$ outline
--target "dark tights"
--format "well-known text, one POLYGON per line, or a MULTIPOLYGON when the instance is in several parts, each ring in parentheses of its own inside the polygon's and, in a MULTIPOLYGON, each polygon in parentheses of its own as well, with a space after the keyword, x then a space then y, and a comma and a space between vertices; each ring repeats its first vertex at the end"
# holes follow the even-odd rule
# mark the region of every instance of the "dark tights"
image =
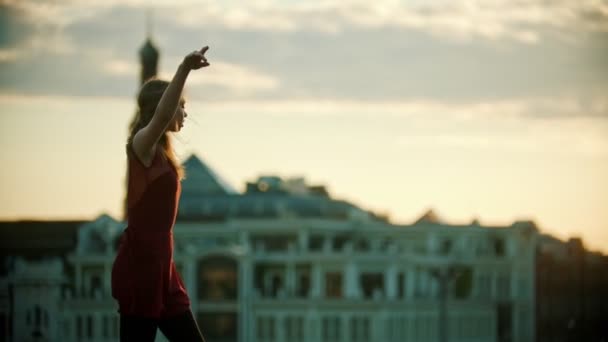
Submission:
POLYGON ((172 342, 180 341, 187 342, 204 342, 204 339, 190 310, 169 318, 157 319, 126 315, 120 315, 120 342, 127 342, 135 341, 140 342, 154 341, 157 333, 157 329, 160 329, 167 339, 172 342))

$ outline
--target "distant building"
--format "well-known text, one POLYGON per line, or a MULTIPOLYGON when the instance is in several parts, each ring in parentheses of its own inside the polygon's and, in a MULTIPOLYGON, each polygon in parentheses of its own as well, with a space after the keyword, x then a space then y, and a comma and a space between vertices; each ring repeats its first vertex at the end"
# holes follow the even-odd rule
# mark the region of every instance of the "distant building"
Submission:
MULTIPOLYGON (((393 225, 350 203, 333 199, 327 191, 307 184, 302 179, 286 180, 276 177, 262 177, 248 184, 246 193, 237 193, 217 176, 202 160, 193 156, 185 162, 188 177, 184 182, 178 221, 175 227, 175 259, 192 301, 192 309, 209 341, 259 342, 302 341, 437 341, 443 332, 450 341, 533 341, 535 300, 534 273, 537 230, 532 222, 517 222, 507 227, 484 227, 475 222, 469 225, 450 225, 441 222, 435 214, 427 213, 413 225, 393 225)), ((110 273, 118 239, 126 224, 103 215, 90 222, 41 223, 11 222, 0 224, 2 249, 11 248, 2 258, 3 270, 1 278, 3 341, 116 341, 118 332, 117 305, 110 295, 110 273)))
POLYGON ((580 239, 571 239, 565 242, 556 239, 550 236, 543 235, 539 239, 536 262, 536 288, 537 304, 536 313, 537 341, 551 341, 555 342, 568 341, 608 341, 608 256, 586 251, 580 239))

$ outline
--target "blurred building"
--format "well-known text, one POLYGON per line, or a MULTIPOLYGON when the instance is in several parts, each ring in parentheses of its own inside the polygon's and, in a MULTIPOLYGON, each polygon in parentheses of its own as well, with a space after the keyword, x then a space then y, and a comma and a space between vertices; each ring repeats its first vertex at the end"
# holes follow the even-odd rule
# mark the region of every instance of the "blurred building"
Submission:
POLYGON ((536 313, 537 341, 562 342, 569 341, 608 341, 608 256, 586 251, 580 239, 571 239, 565 242, 556 239, 550 236, 543 235, 539 239, 536 266, 536 286, 537 306, 536 313))
MULTIPOLYGON (((441 222, 432 211, 410 225, 395 225, 350 203, 333 199, 324 187, 307 185, 303 179, 284 180, 278 177, 262 177, 248 184, 244 193, 235 192, 196 156, 185 161, 188 177, 184 182, 178 221, 175 227, 175 259, 192 301, 192 309, 209 341, 259 342, 300 341, 533 341, 535 300, 534 273, 537 230, 532 222, 519 222, 503 227, 480 226, 477 221, 466 225, 452 225, 441 222)), ((4 327, 1 341, 116 341, 118 334, 117 303, 110 297, 110 273, 118 239, 125 226, 124 222, 103 215, 90 222, 38 223, 16 222, 0 224, 2 235, 1 321, 4 327)))

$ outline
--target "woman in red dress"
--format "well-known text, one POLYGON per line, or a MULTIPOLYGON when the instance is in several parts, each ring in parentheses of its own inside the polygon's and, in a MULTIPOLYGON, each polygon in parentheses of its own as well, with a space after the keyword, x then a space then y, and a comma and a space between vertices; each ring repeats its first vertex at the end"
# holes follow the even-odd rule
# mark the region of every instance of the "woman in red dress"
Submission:
POLYGON ((158 328, 171 341, 204 341, 190 308, 189 298, 173 261, 173 228, 177 214, 183 171, 174 154, 169 134, 180 130, 187 115, 184 109, 185 104, 182 93, 189 72, 209 66, 205 54, 208 46, 187 55, 179 66, 171 82, 154 79, 146 82, 142 87, 138 96, 139 113, 130 133, 127 145, 128 166, 127 211, 128 226, 123 234, 112 271, 112 295, 118 301, 120 317, 120 341, 154 341, 158 328))

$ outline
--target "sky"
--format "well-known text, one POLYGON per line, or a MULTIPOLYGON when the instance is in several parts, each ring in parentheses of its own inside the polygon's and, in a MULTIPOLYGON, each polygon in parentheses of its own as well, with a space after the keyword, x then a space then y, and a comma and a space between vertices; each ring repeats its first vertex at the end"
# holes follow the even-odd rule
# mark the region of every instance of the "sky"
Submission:
POLYGON ((74 0, 0 0, 0 190, 0 220, 93 218, 104 212, 119 218, 124 189, 125 161, 124 148, 128 123, 134 112, 139 73, 138 50, 149 35, 160 51, 160 76, 169 79, 184 55, 207 44, 210 67, 191 73, 186 88, 188 118, 184 130, 175 136, 181 159, 195 153, 238 190, 261 175, 304 177, 309 183, 326 185, 332 195, 389 216, 394 223, 410 223, 431 207, 448 223, 467 223, 477 218, 482 224, 510 224, 517 220, 533 220, 542 231, 562 238, 581 237, 589 249, 608 251, 608 1, 535 0, 369 1, 174 1, 110 0, 97 3, 74 0))

